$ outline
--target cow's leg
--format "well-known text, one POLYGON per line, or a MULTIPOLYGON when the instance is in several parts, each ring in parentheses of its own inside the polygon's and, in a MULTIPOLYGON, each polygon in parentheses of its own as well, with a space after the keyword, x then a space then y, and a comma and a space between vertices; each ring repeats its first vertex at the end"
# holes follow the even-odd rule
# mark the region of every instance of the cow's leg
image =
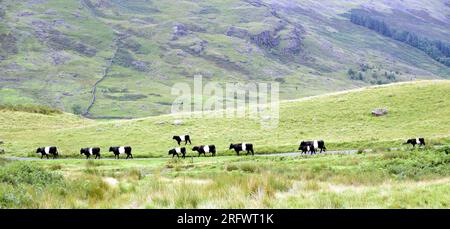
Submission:
POLYGON ((41 154, 41 158, 42 160, 44 155, 42 154, 41 154))
POLYGON ((236 150, 237 156, 239 156, 239 150, 236 150))
POLYGON ((254 151, 255 150, 251 149, 252 156, 254 156, 254 151))
POLYGON ((49 158, 48 154, 47 153, 46 156, 48 160, 49 158))
POLYGON ((190 138, 188 140, 190 145, 191 143, 192 145, 190 138))

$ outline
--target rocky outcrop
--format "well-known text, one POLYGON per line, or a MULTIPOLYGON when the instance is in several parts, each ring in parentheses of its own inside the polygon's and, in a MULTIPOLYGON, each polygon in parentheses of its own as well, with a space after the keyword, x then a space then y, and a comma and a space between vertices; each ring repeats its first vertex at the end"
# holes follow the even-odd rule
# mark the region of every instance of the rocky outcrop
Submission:
POLYGON ((385 108, 376 108, 378 109, 374 109, 372 112, 372 115, 375 116, 383 116, 388 114, 388 110, 385 108))
POLYGON ((172 35, 172 41, 176 40, 180 37, 186 36, 192 33, 193 32, 205 32, 206 30, 198 25, 192 24, 175 23, 175 24, 172 29, 173 30, 172 35))
POLYGON ((71 59, 69 55, 67 55, 62 51, 57 51, 50 53, 50 55, 49 55, 52 60, 52 63, 55 65, 61 65, 66 63, 71 59))
POLYGON ((203 40, 196 42, 191 46, 189 48, 190 52, 195 55, 199 55, 205 50, 208 43, 207 41, 203 40))
POLYGON ((303 41, 302 33, 303 33, 301 29, 297 28, 294 28, 288 33, 287 37, 282 37, 282 39, 285 43, 286 45, 282 50, 283 53, 289 55, 294 55, 299 54, 302 50, 302 39, 303 41))
POLYGON ((97 50, 79 41, 74 40, 57 30, 53 28, 53 25, 45 21, 41 20, 35 20, 31 22, 31 23, 35 29, 35 33, 37 38, 43 43, 47 44, 51 49, 56 50, 67 50, 65 49, 71 50, 77 52, 82 55, 89 56, 87 57, 92 57, 96 55, 97 50))
POLYGON ((187 27, 183 24, 180 23, 176 23, 173 27, 172 40, 176 40, 180 37, 188 35, 188 31, 187 27))
POLYGON ((238 37, 236 38, 246 39, 250 37, 250 33, 247 30, 243 29, 233 26, 232 26, 227 30, 226 34, 227 36, 238 37))
POLYGON ((280 38, 270 31, 266 30, 258 34, 250 36, 250 40, 257 45, 266 49, 269 49, 274 48, 279 45, 280 41, 280 38))
POLYGON ((0 49, 1 47, 0 53, 6 56, 9 55, 17 54, 18 52, 17 44, 17 40, 15 36, 13 34, 9 33, 7 34, 0 34, 0 49))

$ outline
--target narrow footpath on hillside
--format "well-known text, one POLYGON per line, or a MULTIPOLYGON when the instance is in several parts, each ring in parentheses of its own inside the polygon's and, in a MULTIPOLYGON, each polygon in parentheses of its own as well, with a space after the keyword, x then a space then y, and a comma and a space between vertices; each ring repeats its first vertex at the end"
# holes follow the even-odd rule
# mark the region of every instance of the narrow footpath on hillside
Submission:
POLYGON ((98 80, 97 80, 93 86, 92 91, 92 98, 88 106, 82 116, 89 118, 91 115, 90 116, 90 111, 94 105, 96 101, 97 97, 96 93, 97 91, 97 87, 101 82, 105 80, 110 70, 114 60, 117 54, 119 49, 119 45, 121 41, 120 35, 119 37, 115 38, 113 44, 114 50, 112 56, 108 59, 105 67, 103 70, 102 77, 98 80))
MULTIPOLYGON (((333 150, 320 153, 318 152, 314 155, 327 155, 350 154, 355 154, 360 152, 363 153, 370 153, 375 151, 372 149, 358 150, 352 149, 354 150, 333 150)), ((264 157, 272 157, 276 156, 283 157, 283 156, 288 157, 307 155, 311 156, 311 154, 303 154, 300 152, 287 152, 285 153, 270 153, 256 154, 253 156, 264 157)), ((31 160, 41 160, 40 157, 22 157, 8 156, 6 157, 2 157, 2 158, 10 160, 28 161, 31 160)), ((407 148, 387 148, 386 151, 406 150, 405 149, 407 148)), ((137 158, 135 159, 128 159, 131 160, 153 160, 156 158, 137 158)), ((62 159, 81 160, 86 160, 86 158, 64 158, 62 159)), ((99 160, 116 160, 118 159, 110 158, 103 158, 99 160)), ((440 145, 438 146, 433 146, 434 149, 438 149, 443 147, 445 146, 440 145)), ((246 154, 241 152, 241 156, 246 156, 246 154)), ((235 156, 233 155, 227 155, 224 157, 229 156, 235 156)), ((187 156, 187 158, 194 157, 192 156, 187 156)), ((49 160, 53 160, 51 158, 51 156, 49 160)))

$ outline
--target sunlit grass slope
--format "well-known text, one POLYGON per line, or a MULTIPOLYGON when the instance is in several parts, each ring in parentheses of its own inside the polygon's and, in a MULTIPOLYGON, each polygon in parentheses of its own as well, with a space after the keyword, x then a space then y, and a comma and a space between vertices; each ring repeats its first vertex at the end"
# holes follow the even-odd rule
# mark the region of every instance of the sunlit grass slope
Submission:
POLYGON ((278 128, 262 129, 259 121, 241 118, 197 118, 169 115, 132 120, 99 122, 84 119, 68 114, 41 115, 20 112, 0 111, 0 139, 6 143, 2 146, 7 154, 24 156, 31 155, 36 147, 48 145, 57 145, 64 156, 77 155, 80 147, 101 146, 104 155, 109 155, 106 151, 110 145, 131 145, 136 157, 154 157, 167 156, 167 150, 175 145, 175 141, 171 139, 174 134, 191 134, 193 145, 208 144, 216 144, 220 155, 233 153, 227 149, 230 143, 247 142, 255 144, 256 153, 281 152, 289 152, 296 151, 299 141, 303 139, 322 139, 326 141, 329 149, 350 149, 392 147, 400 147, 405 138, 422 136, 435 144, 449 142, 450 128, 450 81, 419 81, 363 89, 293 101, 282 102, 280 106, 280 119, 278 128), (373 117, 370 112, 375 108, 386 108, 390 111, 387 116, 373 117), (173 120, 183 120, 183 125, 174 125, 173 120))

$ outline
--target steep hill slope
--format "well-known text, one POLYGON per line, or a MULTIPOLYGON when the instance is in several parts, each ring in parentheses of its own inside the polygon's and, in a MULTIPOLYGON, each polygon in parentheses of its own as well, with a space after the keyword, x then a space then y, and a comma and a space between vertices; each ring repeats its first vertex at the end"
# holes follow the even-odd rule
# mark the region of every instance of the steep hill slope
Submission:
MULTIPOLYGON (((244 118, 199 118, 186 115, 182 116, 167 115, 131 120, 99 122, 76 117, 68 114, 47 116, 20 112, 0 111, 0 138, 6 143, 2 146, 9 155, 34 156, 34 149, 39 146, 50 145, 58 145, 64 155, 77 155, 80 147, 99 146, 104 150, 113 145, 132 145, 135 156, 167 156, 167 150, 176 145, 172 135, 190 134, 193 145, 208 144, 216 144, 219 155, 232 152, 228 150, 229 144, 245 141, 255 144, 256 153, 273 152, 291 152, 297 150, 300 139, 324 139, 329 149, 355 149, 371 147, 400 147, 405 138, 423 136, 429 144, 436 143, 450 142, 450 81, 420 81, 412 83, 403 83, 384 86, 380 86, 281 103, 279 126, 273 129, 262 129, 259 120, 244 118), (389 110, 389 114, 381 117, 371 116, 371 110, 382 106, 389 110), (183 125, 174 125, 174 120, 183 120, 183 125)), ((107 151, 102 154, 112 156, 107 151)))
POLYGON ((330 1, 324 2, 305 0, 290 1, 254 0, 199 1, 99 0, 62 1, 48 0, 34 0, 22 1, 0 0, 0 103, 38 103, 60 108, 68 112, 84 113, 88 116, 139 117, 168 113, 173 97, 169 92, 174 82, 191 82, 194 75, 202 75, 206 81, 232 82, 265 81, 281 81, 281 98, 289 99, 375 84, 415 79, 450 78, 450 69, 418 49, 351 22, 348 15, 353 9, 364 9, 373 16, 395 28, 416 33, 449 43, 449 6, 443 0, 435 0, 426 2, 414 0, 402 1, 330 1))

